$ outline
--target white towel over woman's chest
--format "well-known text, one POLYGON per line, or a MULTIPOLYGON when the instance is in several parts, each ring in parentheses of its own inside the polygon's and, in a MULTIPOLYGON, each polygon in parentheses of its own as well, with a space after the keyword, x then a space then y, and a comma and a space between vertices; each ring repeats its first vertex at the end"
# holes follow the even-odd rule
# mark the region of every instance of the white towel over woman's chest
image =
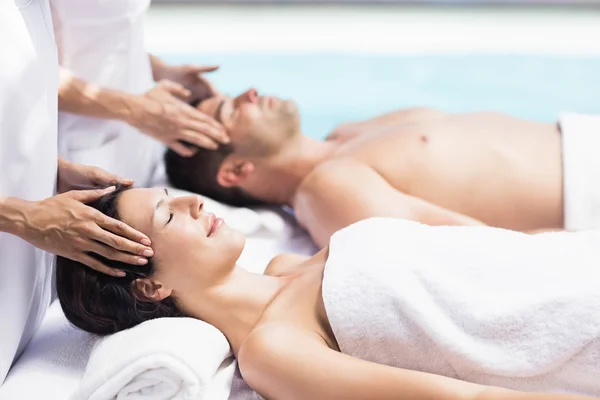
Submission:
POLYGON ((392 366, 444 375, 472 382, 523 390, 579 393, 600 396, 600 231, 575 233, 557 233, 531 236, 515 232, 485 228, 463 227, 429 227, 412 222, 390 219, 370 219, 353 225, 332 236, 323 283, 323 297, 330 322, 342 352, 363 359, 392 366))

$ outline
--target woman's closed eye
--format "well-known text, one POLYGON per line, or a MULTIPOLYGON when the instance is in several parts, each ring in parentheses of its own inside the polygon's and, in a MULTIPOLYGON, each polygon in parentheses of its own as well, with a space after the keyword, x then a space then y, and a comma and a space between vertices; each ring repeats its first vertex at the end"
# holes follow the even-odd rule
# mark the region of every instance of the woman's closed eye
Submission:
POLYGON ((175 215, 171 212, 170 211, 168 219, 165 225, 165 226, 169 224, 172 220, 174 216, 175 215))

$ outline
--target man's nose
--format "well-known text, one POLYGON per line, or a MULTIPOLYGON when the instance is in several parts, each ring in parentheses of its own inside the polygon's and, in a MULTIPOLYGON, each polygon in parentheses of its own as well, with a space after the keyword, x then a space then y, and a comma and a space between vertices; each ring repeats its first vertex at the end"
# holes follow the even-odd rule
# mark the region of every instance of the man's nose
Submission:
POLYGON ((258 99, 258 93, 256 89, 252 88, 243 93, 235 99, 236 106, 237 106, 243 103, 257 103, 258 99))

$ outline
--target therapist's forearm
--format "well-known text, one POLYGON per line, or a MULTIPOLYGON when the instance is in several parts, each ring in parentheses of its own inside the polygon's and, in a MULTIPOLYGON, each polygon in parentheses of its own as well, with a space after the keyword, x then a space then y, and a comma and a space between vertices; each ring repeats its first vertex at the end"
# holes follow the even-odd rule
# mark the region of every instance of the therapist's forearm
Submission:
POLYGON ((151 66, 153 77, 153 81, 157 82, 164 78, 163 77, 165 71, 168 66, 168 64, 158 57, 151 54, 149 54, 149 55, 151 66))
POLYGON ((4 232, 16 235, 18 236, 24 229, 26 220, 25 216, 26 210, 30 202, 20 199, 12 197, 4 197, 0 196, 0 232, 4 232))
POLYGON ((136 100, 136 96, 123 92, 102 88, 96 84, 84 81, 75 77, 67 70, 61 68, 58 100, 59 110, 62 111, 96 118, 120 120, 125 121, 131 116, 135 107, 136 100))

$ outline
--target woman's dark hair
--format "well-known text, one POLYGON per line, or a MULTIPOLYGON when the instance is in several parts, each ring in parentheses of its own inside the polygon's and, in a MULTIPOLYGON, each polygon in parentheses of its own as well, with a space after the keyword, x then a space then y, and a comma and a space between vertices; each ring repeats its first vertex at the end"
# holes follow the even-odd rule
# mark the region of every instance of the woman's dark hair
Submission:
POLYGON ((217 174, 226 157, 234 151, 232 144, 221 144, 217 150, 210 150, 199 148, 197 153, 191 157, 183 157, 169 149, 165 155, 165 162, 166 172, 171 184, 175 187, 179 189, 185 190, 205 196, 217 201, 238 207, 243 207, 264 205, 265 203, 249 195, 240 188, 236 187, 229 188, 221 186, 217 180, 217 174))
MULTIPOLYGON (((126 272, 126 277, 112 277, 96 271, 78 262, 62 257, 57 257, 56 282, 58 297, 64 314, 71 323, 81 329, 95 334, 106 335, 130 328, 150 319, 165 317, 184 317, 173 298, 168 297, 159 302, 145 296, 135 285, 135 279, 152 277, 155 271, 153 260, 149 259, 147 265, 135 266, 116 261, 109 260, 95 254, 90 254, 108 266, 126 272)), ((119 219, 118 204, 121 195, 128 188, 119 187, 114 191, 88 204, 111 218, 119 219)))

